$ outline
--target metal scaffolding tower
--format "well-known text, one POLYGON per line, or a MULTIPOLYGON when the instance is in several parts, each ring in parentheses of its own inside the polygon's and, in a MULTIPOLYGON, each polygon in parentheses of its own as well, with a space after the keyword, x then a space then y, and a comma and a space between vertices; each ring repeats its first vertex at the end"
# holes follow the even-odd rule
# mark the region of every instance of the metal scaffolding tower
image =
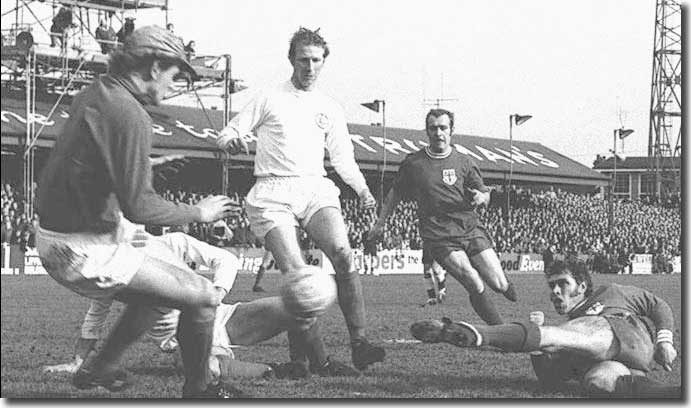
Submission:
POLYGON ((650 111, 648 152, 650 170, 654 173, 654 188, 655 196, 659 198, 667 194, 680 192, 680 170, 679 166, 681 154, 681 100, 682 78, 681 61, 682 57, 681 22, 681 5, 679 1, 673 0, 656 0, 656 9, 650 111))
MULTIPOLYGON (((33 35, 40 31, 36 26, 52 36, 32 9, 34 1, 16 0, 16 7, 2 16, 14 13, 15 20, 10 29, 3 29, 2 58, 3 71, 0 80, 3 90, 21 91, 25 95, 26 117, 26 134, 22 142, 24 213, 33 216, 36 177, 35 162, 36 145, 43 128, 37 124, 36 100, 37 94, 52 101, 53 107, 45 119, 49 121, 63 99, 69 99, 81 89, 87 86, 100 74, 106 72, 108 56, 102 53, 96 41, 96 49, 71 49, 67 47, 55 47, 35 41, 33 35), (24 21, 25 10, 36 21, 24 21)), ((229 55, 217 56, 198 56, 191 58, 190 63, 196 67, 197 75, 194 83, 179 81, 175 84, 176 90, 165 98, 193 92, 199 101, 197 90, 223 86, 224 115, 222 124, 227 126, 231 113, 231 93, 243 87, 231 75, 231 59, 229 55), (223 69, 215 67, 215 62, 225 62, 223 69)), ((97 21, 108 12, 125 21, 125 11, 131 12, 146 8, 164 10, 166 24, 168 19, 169 0, 51 0, 53 7, 69 7, 79 23, 80 35, 94 36, 90 21, 97 21)), ((230 157, 223 153, 222 162, 223 166, 222 187, 224 194, 228 193, 230 157)))

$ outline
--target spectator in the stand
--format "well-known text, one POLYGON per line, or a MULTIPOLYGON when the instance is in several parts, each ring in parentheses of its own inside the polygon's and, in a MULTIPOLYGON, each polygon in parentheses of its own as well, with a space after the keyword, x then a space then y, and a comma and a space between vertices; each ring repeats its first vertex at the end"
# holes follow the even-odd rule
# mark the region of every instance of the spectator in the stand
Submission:
POLYGON ((36 248, 35 239, 35 233, 31 231, 29 227, 25 226, 21 231, 18 243, 21 251, 25 253, 28 248, 36 248))
POLYGON ((544 267, 544 271, 548 270, 549 266, 553 263, 554 259, 554 252, 555 248, 554 245, 546 245, 544 251, 542 252, 544 267))
POLYGON ((117 37, 115 32, 111 25, 107 24, 105 20, 101 20, 98 27, 95 32, 95 38, 99 43, 101 50, 102 54, 108 54, 114 48, 117 37))
POLYGON ((3 221, 1 228, 0 226, 0 232, 1 240, 2 244, 10 244, 11 238, 13 234, 14 230, 11 219, 7 218, 3 221))
POLYGON ((67 7, 61 7, 57 14, 52 18, 52 24, 50 29, 51 47, 55 47, 58 46, 63 47, 63 42, 65 31, 72 23, 73 16, 71 8, 67 7))
POLYGON ((250 232, 249 223, 245 219, 241 219, 238 225, 234 231, 233 246, 245 248, 251 247, 252 245, 250 237, 250 232))
POLYGON ((77 24, 73 22, 66 28, 64 32, 63 43, 63 51, 73 50, 82 51, 83 47, 81 34, 79 28, 77 24))
POLYGON ((117 41, 120 43, 124 43, 125 39, 134 31, 135 27, 134 18, 128 17, 125 21, 123 25, 116 35, 117 41))
POLYGON ((188 42, 184 49, 188 60, 190 60, 194 58, 196 54, 196 42, 193 40, 188 42))

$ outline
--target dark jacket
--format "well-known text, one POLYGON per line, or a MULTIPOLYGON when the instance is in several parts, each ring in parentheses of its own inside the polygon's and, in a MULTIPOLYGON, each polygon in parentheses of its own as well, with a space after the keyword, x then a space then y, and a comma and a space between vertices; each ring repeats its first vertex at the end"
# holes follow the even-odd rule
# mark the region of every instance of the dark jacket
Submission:
POLYGON ((70 117, 63 127, 41 175, 37 197, 37 208, 42 228, 61 233, 82 232, 104 233, 113 231, 117 224, 120 210, 131 222, 150 225, 179 225, 197 221, 200 211, 193 206, 169 202, 156 194, 152 186, 151 167, 149 160, 152 134, 152 120, 143 106, 146 102, 144 95, 138 95, 133 84, 127 79, 105 75, 96 80, 75 98, 70 109, 70 117))

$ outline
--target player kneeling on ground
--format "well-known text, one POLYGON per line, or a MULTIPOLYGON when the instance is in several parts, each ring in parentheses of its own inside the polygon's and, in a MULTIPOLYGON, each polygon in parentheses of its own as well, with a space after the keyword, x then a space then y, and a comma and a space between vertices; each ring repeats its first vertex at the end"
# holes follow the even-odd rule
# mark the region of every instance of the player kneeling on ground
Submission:
POLYGON ((680 387, 667 386, 645 376, 654 360, 669 372, 677 354, 673 342, 673 317, 671 309, 664 300, 643 289, 612 283, 593 289, 591 278, 584 264, 576 261, 555 261, 548 270, 547 281, 551 291, 550 297, 557 313, 568 316, 568 321, 558 326, 543 326, 533 322, 505 324, 495 326, 473 325, 463 322, 453 323, 449 319, 420 321, 413 324, 410 329, 414 337, 428 343, 445 342, 461 347, 493 346, 509 352, 543 352, 531 355, 533 366, 542 385, 552 388, 569 379, 579 379, 588 395, 599 397, 632 398, 681 398, 680 387))

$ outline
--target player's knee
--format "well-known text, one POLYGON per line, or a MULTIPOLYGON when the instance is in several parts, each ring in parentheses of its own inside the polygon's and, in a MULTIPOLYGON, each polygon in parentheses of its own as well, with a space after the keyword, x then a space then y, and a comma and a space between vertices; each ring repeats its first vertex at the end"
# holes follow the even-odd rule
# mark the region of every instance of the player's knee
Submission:
POLYGON ((613 361, 605 361, 599 363, 588 371, 584 376, 582 382, 583 387, 588 394, 593 395, 601 395, 611 393, 615 391, 617 380, 622 376, 631 374, 628 368, 621 363, 613 361))
POLYGON ((475 269, 471 267, 463 267, 450 271, 455 278, 464 286, 468 292, 473 293, 481 293, 485 290, 485 286, 484 282, 475 269))
POLYGON ((217 290, 208 279, 201 278, 197 285, 194 298, 191 303, 191 306, 200 309, 211 309, 212 312, 220 303, 220 298, 217 290))
POLYGON ((351 248, 347 245, 340 245, 335 247, 330 251, 330 255, 329 257, 337 274, 345 273, 350 274, 352 265, 352 253, 351 248))

